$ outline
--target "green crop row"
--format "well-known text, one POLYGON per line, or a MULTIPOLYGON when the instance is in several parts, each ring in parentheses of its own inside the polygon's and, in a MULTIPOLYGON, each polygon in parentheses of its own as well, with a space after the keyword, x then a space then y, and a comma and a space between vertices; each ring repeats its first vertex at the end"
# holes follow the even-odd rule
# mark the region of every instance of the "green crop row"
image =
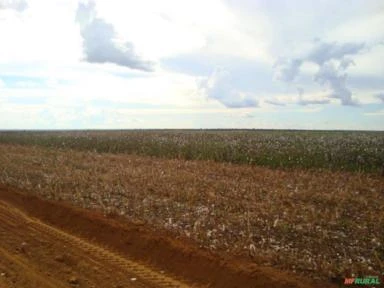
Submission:
POLYGON ((208 160, 245 164, 260 165, 275 168, 289 168, 293 167, 309 169, 323 169, 383 173, 384 161, 384 132, 348 131, 297 131, 275 130, 118 130, 110 131, 0 131, 0 143, 7 144, 34 145, 62 149, 73 149, 85 151, 94 151, 102 153, 124 153, 169 158, 208 160))

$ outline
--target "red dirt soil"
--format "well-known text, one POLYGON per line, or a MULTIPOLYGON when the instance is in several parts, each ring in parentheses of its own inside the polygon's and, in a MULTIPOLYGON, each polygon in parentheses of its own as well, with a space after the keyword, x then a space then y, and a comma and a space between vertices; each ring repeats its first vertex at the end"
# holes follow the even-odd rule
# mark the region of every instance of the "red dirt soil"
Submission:
POLYGON ((152 271, 157 271, 161 274, 168 275, 169 279, 178 279, 192 287, 334 287, 327 283, 318 283, 267 267, 261 267, 255 264, 239 259, 226 258, 201 249, 189 240, 180 238, 176 239, 171 233, 162 231, 154 231, 140 223, 130 223, 126 219, 116 216, 107 217, 97 211, 81 209, 62 202, 55 202, 44 200, 8 186, 0 185, 0 201, 5 208, 16 210, 42 222, 46 226, 61 231, 73 239, 77 239, 84 244, 79 246, 63 243, 66 251, 57 251, 58 240, 51 237, 43 231, 27 231, 28 225, 14 224, 7 226, 1 224, 7 222, 7 213, 0 214, 0 260, 0 270, 6 270, 0 278, 0 287, 36 287, 27 281, 26 275, 34 274, 33 277, 41 287, 116 287, 157 287, 156 284, 142 284, 129 282, 135 275, 134 271, 127 271, 128 279, 119 278, 114 276, 108 277, 108 273, 124 274, 124 269, 114 267, 111 271, 111 264, 107 256, 89 260, 87 265, 93 261, 97 261, 99 268, 94 271, 78 264, 87 262, 85 258, 89 258, 82 247, 94 246, 99 247, 108 254, 113 254, 143 266, 152 271), (27 249, 33 251, 34 257, 26 253, 22 253, 23 248, 20 244, 31 235, 39 239, 44 239, 45 246, 31 239, 27 243, 27 249), (51 263, 53 259, 66 263, 62 269, 51 263), (52 278, 53 283, 43 282, 45 278, 52 278), (27 267, 38 267, 34 270, 22 271, 27 267), (19 263, 17 270, 12 272, 15 263, 19 263), (75 277, 72 284, 68 283, 70 277, 75 277), (5 243, 16 243, 16 248, 11 246, 5 243), (58 274, 68 273, 66 279, 58 274), (3 279, 12 274, 12 280, 3 279), (23 261, 30 266, 20 265, 23 261), (47 245, 55 248, 47 250, 47 245), (5 258, 14 263, 6 263, 5 258), (14 249, 18 249, 17 255, 14 249))

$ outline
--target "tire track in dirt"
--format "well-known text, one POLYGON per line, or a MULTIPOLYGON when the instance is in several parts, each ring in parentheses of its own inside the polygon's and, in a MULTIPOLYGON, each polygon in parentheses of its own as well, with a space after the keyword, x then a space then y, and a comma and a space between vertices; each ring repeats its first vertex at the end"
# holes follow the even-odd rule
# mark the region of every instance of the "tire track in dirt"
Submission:
POLYGON ((28 271, 28 273, 25 273, 24 276, 26 278, 26 282, 31 283, 35 283, 36 287, 59 288, 66 288, 67 286, 60 283, 60 282, 49 279, 41 275, 40 275, 39 271, 24 261, 21 257, 11 253, 0 247, 0 269, 5 270, 11 265, 13 266, 13 270, 18 271, 28 271))
MULTIPOLYGON (((24 239, 28 233, 32 232, 37 235, 43 235, 44 240, 46 238, 56 243, 61 243, 73 250, 80 250, 90 258, 95 260, 96 263, 102 263, 107 266, 113 267, 130 275, 134 275, 134 277, 128 277, 127 281, 131 281, 129 287, 178 287, 183 288, 189 286, 169 276, 138 263, 125 258, 104 248, 79 238, 28 216, 18 209, 1 200, 0 203, 0 229, 7 231, 8 237, 15 237, 19 239, 24 239)), ((41 287, 69 287, 64 286, 59 283, 52 283, 44 277, 41 276, 37 270, 21 257, 12 252, 8 251, 0 246, 0 253, 7 264, 12 262, 14 266, 18 267, 19 271, 28 271, 27 275, 32 275, 41 287)))
POLYGON ((172 234, 150 228, 142 224, 131 223, 122 217, 109 217, 99 212, 79 208, 60 201, 47 201, 35 196, 29 191, 24 191, 0 184, 0 247, 12 255, 16 256, 32 269, 24 270, 7 258, 0 256, 0 288, 28 288, 33 287, 48 288, 50 284, 38 282, 33 275, 38 274, 49 280, 57 281, 65 287, 82 288, 108 287, 112 288, 163 287, 216 287, 220 288, 249 287, 262 288, 266 287, 293 288, 335 287, 326 283, 318 283, 268 267, 262 267, 238 258, 225 258, 202 250, 186 239, 178 239, 172 234), (34 280, 36 285, 31 285, 30 280, 34 280))

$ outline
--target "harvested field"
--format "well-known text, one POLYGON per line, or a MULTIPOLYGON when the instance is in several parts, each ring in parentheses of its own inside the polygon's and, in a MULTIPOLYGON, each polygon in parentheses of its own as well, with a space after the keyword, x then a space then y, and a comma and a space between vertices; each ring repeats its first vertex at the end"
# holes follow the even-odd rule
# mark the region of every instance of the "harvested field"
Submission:
POLYGON ((289 287, 305 288, 314 287, 321 287, 302 278, 268 268, 260 267, 232 259, 220 258, 198 249, 190 243, 174 239, 165 233, 150 230, 142 225, 131 223, 119 217, 108 218, 97 212, 76 208, 59 202, 45 201, 35 196, 25 195, 19 190, 0 185, 0 285, 5 288, 56 287, 143 287, 147 288, 176 287, 276 287, 280 288, 289 287))
POLYGON ((208 288, 329 288, 384 287, 384 67, 384 4, 384 0, 319 1, 217 0, 200 1, 0 0, 0 288, 128 288, 183 287, 208 288))
POLYGON ((287 170, 274 170, 260 167, 207 161, 189 161, 178 159, 163 159, 122 154, 105 154, 13 145, 0 145, 0 182, 21 188, 48 199, 68 201, 82 207, 101 210, 107 215, 121 215, 137 223, 145 224, 159 231, 167 230, 183 239, 188 238, 204 249, 213 251, 219 255, 227 255, 265 266, 275 267, 321 281, 354 275, 379 275, 384 269, 384 210, 384 178, 378 174, 322 171, 297 169, 287 170))

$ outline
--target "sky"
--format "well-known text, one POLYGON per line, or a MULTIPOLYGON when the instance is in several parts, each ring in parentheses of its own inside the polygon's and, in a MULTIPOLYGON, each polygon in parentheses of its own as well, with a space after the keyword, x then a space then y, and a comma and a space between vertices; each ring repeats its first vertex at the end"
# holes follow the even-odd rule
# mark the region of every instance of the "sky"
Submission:
POLYGON ((102 129, 201 128, 305 129, 384 130, 384 2, 380 0, 188 0, 144 0, 138 1, 124 0, 0 0, 0 129, 102 129))

